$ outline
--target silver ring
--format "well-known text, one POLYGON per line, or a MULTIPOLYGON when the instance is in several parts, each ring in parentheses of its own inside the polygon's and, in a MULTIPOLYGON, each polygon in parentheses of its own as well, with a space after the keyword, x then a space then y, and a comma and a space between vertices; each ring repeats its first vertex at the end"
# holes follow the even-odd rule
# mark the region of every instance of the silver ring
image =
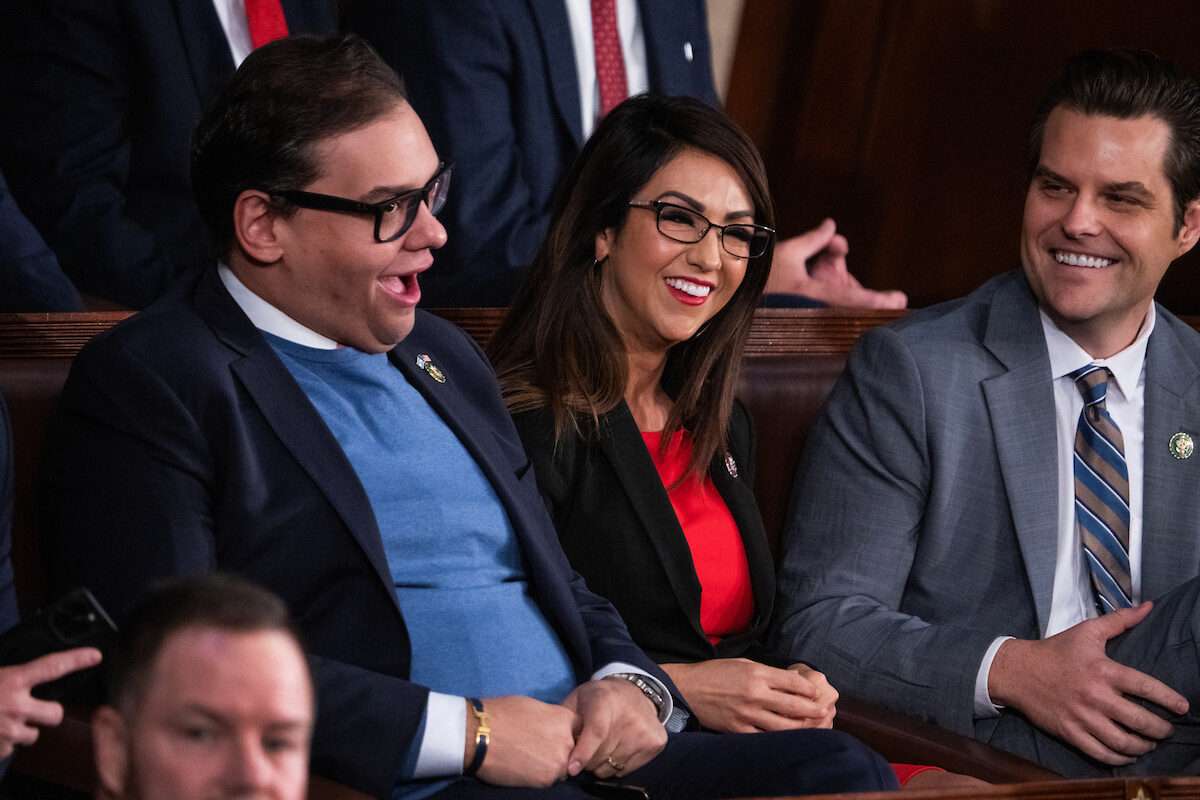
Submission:
POLYGON ((615 761, 611 756, 606 757, 605 762, 608 765, 617 773, 623 772, 625 766, 623 763, 615 761))

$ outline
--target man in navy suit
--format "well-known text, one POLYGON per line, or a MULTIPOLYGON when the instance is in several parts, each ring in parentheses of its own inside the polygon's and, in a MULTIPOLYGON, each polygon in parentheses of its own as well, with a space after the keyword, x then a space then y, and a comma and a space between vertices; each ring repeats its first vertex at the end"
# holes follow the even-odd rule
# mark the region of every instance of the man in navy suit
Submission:
MULTIPOLYGON (((51 3, 19 3, 6 10, 0 45, 0 88, 7 113, 4 136, 0 138, 0 159, 19 205, 45 239, 81 292, 138 309, 162 294, 176 276, 196 265, 213 261, 204 226, 195 208, 188 177, 188 144, 196 120, 234 70, 246 48, 247 19, 234 11, 239 4, 204 0, 129 3, 118 0, 61 0, 51 3)), ((293 33, 334 31, 337 18, 332 0, 281 0, 287 28, 293 33)))
MULTIPOLYGON (((460 167, 461 177, 446 209, 447 226, 452 235, 435 274, 426 281, 426 301, 433 307, 508 305, 545 235, 556 188, 600 116, 593 54, 591 13, 588 0, 456 0, 359 0, 349 10, 348 25, 369 40, 404 79, 412 104, 429 127, 432 139, 460 167)), ((704 0, 616 0, 614 6, 629 95, 648 90, 667 95, 687 95, 717 106, 704 0)), ((816 229, 778 243, 768 293, 803 294, 822 303, 860 307, 904 307, 906 300, 901 292, 874 292, 863 288, 846 270, 847 243, 828 219, 816 229)))
POLYGON ((8 189, 4 177, 0 173, 0 311, 7 312, 33 311, 76 311, 82 308, 80 297, 74 286, 62 271, 55 256, 33 226, 20 210, 8 189))
POLYGON ((891 786, 887 765, 852 739, 828 730, 729 738, 700 732, 666 735, 686 716, 665 675, 634 645, 617 613, 569 568, 489 366, 474 342, 452 325, 417 310, 423 277, 447 236, 437 217, 451 179, 393 72, 358 37, 292 37, 251 54, 201 123, 194 140, 193 173, 198 203, 226 259, 85 348, 67 381, 51 470, 48 542, 58 581, 87 584, 119 619, 155 577, 221 569, 248 577, 283 596, 294 613, 311 656, 320 709, 311 762, 317 772, 379 796, 584 797, 596 778, 646 785, 657 796, 716 797, 891 786), (527 794, 498 794, 497 785, 527 787, 527 794))

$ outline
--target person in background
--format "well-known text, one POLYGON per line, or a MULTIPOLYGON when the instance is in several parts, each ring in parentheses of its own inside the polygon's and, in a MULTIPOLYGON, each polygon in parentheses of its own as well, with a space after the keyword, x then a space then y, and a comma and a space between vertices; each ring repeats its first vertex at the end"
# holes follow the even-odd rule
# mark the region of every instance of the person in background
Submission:
POLYGON ((51 3, 18 3, 7 10, 0 31, 0 100, 9 113, 0 143, 0 162, 19 205, 57 255, 60 265, 82 293, 122 306, 141 309, 165 291, 180 273, 214 261, 211 244, 195 204, 189 181, 189 143, 195 123, 237 66, 255 46, 290 33, 335 31, 336 9, 333 0, 191 0, 175 3, 130 3, 117 0, 57 0, 51 3))
MULTIPOLYGON (((461 166, 460 183, 445 212, 450 238, 438 271, 426 281, 426 302, 435 307, 509 305, 547 231, 555 189, 602 116, 624 98, 649 90, 660 94, 690 96, 717 106, 704 0, 558 0, 524 3, 483 0, 357 0, 348 11, 348 26, 368 39, 404 78, 413 106, 429 126, 432 140, 461 166)), ((847 270, 848 243, 828 218, 812 231, 780 242, 767 292, 808 297, 806 304, 874 308, 904 308, 904 293, 867 291, 847 270)))
POLYGON ((109 700, 94 712, 92 726, 98 786, 96 796, 102 800, 211 800, 215 798, 265 797, 274 800, 302 800, 307 794, 309 749, 315 714, 315 696, 307 661, 284 604, 276 596, 241 579, 215 574, 166 582, 151 590, 128 618, 109 662, 109 700))
POLYGON ((2 173, 0 173, 0 312, 82 311, 82 301, 74 286, 62 271, 55 256, 37 231, 20 210, 8 189, 2 173))
MULTIPOLYGON (((101 653, 93 648, 75 648, 46 655, 24 664, 0 667, 0 759, 9 759, 17 745, 31 745, 38 739, 39 727, 56 726, 63 720, 63 709, 60 703, 38 699, 32 695, 32 690, 39 684, 50 682, 71 673, 98 665, 101 659, 101 653)), ((11 533, 13 514, 13 456, 11 428, 5 399, 0 394, 0 633, 13 627, 19 619, 11 558, 11 533)), ((0 766, 0 774, 5 770, 6 763, 0 766)))

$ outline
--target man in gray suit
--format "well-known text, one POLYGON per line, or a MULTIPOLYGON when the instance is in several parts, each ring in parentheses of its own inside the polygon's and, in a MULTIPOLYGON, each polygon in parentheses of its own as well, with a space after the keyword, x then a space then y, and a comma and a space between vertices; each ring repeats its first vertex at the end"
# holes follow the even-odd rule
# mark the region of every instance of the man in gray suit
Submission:
POLYGON ((1072 61, 1044 99, 1034 126, 1020 253, 1022 269, 997 277, 966 298, 926 310, 862 337, 811 436, 797 475, 780 589, 776 635, 793 657, 821 669, 842 692, 876 701, 1012 751, 1070 776, 1196 772, 1200 765, 1200 684, 1198 602, 1200 588, 1200 457, 1192 457, 1200 430, 1200 335, 1152 301, 1167 266, 1200 237, 1200 83, 1146 52, 1086 52, 1072 61))

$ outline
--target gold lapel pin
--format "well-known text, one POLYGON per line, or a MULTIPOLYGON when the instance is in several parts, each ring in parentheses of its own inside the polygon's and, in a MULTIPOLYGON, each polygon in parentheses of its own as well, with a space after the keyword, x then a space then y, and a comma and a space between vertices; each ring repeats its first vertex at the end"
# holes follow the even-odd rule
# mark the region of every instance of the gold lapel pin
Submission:
POLYGON ((433 379, 439 383, 446 383, 446 376, 439 367, 435 365, 429 355, 422 353, 417 356, 415 362, 417 367, 425 372, 433 379))
POLYGON ((1171 438, 1168 445, 1170 453, 1175 459, 1182 460, 1190 458, 1193 454, 1194 450, 1194 442, 1192 437, 1188 433, 1182 432, 1177 432, 1171 438))
POLYGON ((736 462, 731 453, 726 452, 724 459, 725 466, 731 477, 736 478, 738 477, 738 467, 736 462))

